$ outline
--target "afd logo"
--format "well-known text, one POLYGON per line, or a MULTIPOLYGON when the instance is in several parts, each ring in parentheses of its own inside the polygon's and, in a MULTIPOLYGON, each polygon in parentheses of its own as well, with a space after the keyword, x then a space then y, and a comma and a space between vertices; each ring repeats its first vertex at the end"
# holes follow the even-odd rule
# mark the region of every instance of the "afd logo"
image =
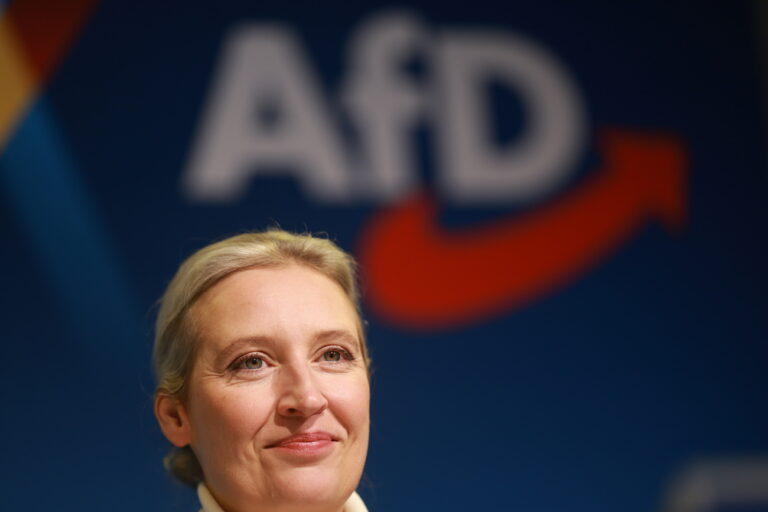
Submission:
POLYGON ((316 76, 294 32, 283 26, 250 24, 234 29, 224 47, 219 68, 183 180, 185 195, 198 202, 231 202, 242 196, 257 176, 279 173, 292 175, 311 198, 329 203, 376 202, 383 206, 363 230, 359 252, 370 303, 379 314, 397 325, 424 328, 443 328, 472 323, 522 305, 553 291, 595 266, 652 218, 658 218, 678 230, 686 219, 686 152, 676 137, 600 128, 595 135, 602 164, 558 201, 530 208, 568 181, 590 140, 582 97, 566 69, 546 49, 519 34, 465 29, 431 30, 410 13, 394 12, 373 17, 359 28, 349 45, 348 66, 336 102, 323 96, 316 76), (528 213, 498 220, 491 224, 455 231, 439 227, 437 199, 453 205, 528 204, 528 213), (525 114, 525 128, 512 142, 500 145, 495 138, 489 93, 491 82, 509 88, 521 101, 525 114), (413 130, 426 124, 434 140, 435 189, 428 192, 420 181, 413 130), (405 68, 413 58, 427 63, 425 76, 417 78, 405 68), (353 141, 343 135, 339 119, 347 119, 354 132, 353 141))

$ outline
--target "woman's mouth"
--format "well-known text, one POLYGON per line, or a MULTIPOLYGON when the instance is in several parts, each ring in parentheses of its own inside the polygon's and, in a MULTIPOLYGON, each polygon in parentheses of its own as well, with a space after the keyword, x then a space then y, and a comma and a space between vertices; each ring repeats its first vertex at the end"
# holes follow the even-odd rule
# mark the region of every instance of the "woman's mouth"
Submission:
POLYGON ((320 457, 330 452, 333 448, 333 443, 337 440, 327 432, 310 432, 290 436, 282 439, 271 445, 267 446, 268 449, 273 449, 285 454, 306 458, 320 457))

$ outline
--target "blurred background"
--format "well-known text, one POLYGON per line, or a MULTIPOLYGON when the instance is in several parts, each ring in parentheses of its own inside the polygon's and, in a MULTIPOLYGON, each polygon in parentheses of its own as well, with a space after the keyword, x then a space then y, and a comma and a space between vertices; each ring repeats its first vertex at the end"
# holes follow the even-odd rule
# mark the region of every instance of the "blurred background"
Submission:
POLYGON ((0 3, 0 190, 2 366, 0 373, 0 478, 4 510, 198 510, 194 493, 166 477, 160 460, 167 448, 152 414, 150 357, 155 302, 185 256, 216 239, 269 226, 324 233, 360 258, 369 341, 374 359, 371 450, 360 491, 371 511, 506 510, 521 512, 768 511, 768 347, 766 246, 768 13, 766 2, 422 1, 405 4, 329 2, 14 0, 0 3))

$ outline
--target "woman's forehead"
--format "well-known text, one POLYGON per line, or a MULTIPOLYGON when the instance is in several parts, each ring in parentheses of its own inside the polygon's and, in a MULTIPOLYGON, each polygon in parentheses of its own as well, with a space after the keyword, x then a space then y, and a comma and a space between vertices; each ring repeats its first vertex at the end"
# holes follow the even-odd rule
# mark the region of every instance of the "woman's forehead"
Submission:
POLYGON ((319 272, 301 265, 290 265, 273 268, 252 268, 234 273, 224 278, 201 296, 190 311, 203 339, 213 337, 224 342, 245 337, 279 337, 284 334, 314 336, 324 332, 350 332, 357 338, 358 316, 352 303, 338 284, 319 272))

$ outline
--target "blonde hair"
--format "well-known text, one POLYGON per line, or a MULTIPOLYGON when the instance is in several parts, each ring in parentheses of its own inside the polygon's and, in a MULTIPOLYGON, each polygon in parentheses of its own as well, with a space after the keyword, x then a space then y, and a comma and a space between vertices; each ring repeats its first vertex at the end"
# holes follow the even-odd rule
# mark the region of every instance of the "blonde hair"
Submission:
MULTIPOLYGON (((358 312, 358 333, 366 366, 371 366, 359 312, 359 298, 355 272, 356 266, 354 259, 329 240, 306 234, 296 234, 277 229, 270 230, 238 235, 207 246, 199 250, 182 263, 161 299, 157 318, 153 356, 153 365, 157 383, 156 394, 164 394, 185 400, 189 377, 196 357, 197 333, 194 318, 188 312, 197 299, 207 290, 230 274, 249 268, 272 268, 294 263, 306 266, 319 272, 338 284, 358 312)), ((173 448, 164 460, 166 468, 179 480, 193 486, 202 480, 202 470, 190 446, 173 448)))

